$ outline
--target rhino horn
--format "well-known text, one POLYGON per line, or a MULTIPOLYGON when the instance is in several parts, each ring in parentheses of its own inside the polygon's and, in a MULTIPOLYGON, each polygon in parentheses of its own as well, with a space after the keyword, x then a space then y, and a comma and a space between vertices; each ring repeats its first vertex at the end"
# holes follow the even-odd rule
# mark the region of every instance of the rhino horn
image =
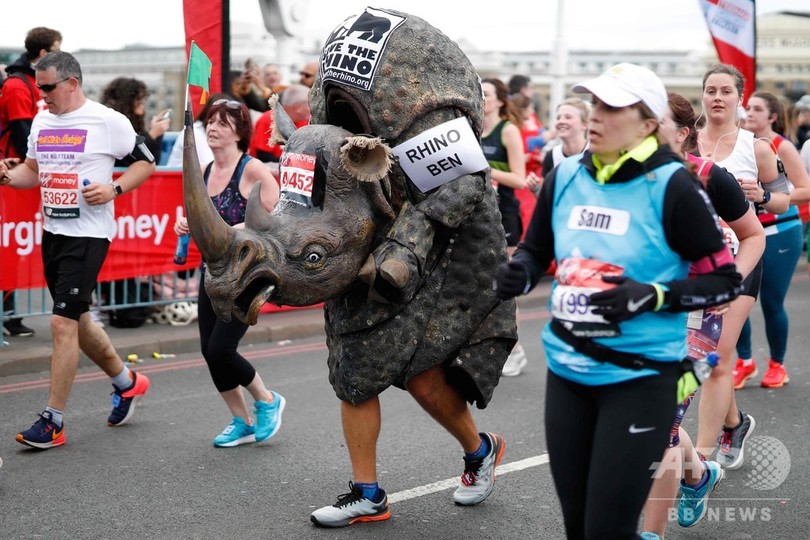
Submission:
POLYGON ((183 184, 184 200, 188 216, 191 235, 206 261, 211 262, 218 260, 225 256, 234 234, 232 228, 227 225, 216 210, 211 199, 208 195, 203 179, 196 148, 193 129, 188 122, 184 129, 183 164, 183 184))
POLYGON ((247 202, 245 214, 245 227, 256 230, 266 230, 270 229, 272 220, 271 215, 265 208, 261 199, 261 182, 257 182, 252 188, 247 202))
POLYGON ((269 143, 274 144, 283 145, 291 136, 297 128, 294 123, 286 112, 281 104, 276 102, 275 96, 269 101, 273 112, 273 127, 269 143))
POLYGON ((393 162, 390 148, 378 137, 372 137, 364 135, 356 135, 347 138, 341 149, 341 164, 351 175, 364 182, 374 182, 382 179, 388 174, 393 162))

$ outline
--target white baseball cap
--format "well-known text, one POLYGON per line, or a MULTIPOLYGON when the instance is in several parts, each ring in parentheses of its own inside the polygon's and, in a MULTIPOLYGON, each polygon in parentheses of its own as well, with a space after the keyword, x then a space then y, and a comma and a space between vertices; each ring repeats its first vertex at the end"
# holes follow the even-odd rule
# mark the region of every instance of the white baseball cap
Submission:
POLYGON ((626 107, 642 102, 649 108, 658 119, 662 120, 666 113, 668 105, 667 89, 657 75, 647 68, 629 63, 621 63, 611 67, 598 77, 573 86, 574 93, 590 93, 606 104, 613 107, 626 107))

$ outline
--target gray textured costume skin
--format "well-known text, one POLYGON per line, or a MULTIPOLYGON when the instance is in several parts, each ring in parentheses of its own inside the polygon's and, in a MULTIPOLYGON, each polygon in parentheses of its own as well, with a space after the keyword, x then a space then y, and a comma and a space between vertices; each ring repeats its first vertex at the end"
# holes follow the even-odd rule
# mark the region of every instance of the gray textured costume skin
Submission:
MULTIPOLYGON (((499 301, 491 288, 496 267, 507 259, 506 245, 495 195, 487 170, 457 178, 423 195, 395 162, 387 176, 378 182, 358 182, 340 163, 341 144, 354 132, 381 137, 392 147, 428 129, 459 117, 468 117, 476 136, 480 138, 483 104, 479 78, 464 53, 438 30, 417 17, 385 10, 408 18, 389 37, 373 86, 367 91, 329 81, 323 86, 320 70, 310 96, 312 123, 290 134, 284 151, 318 155, 313 210, 282 202, 267 216, 252 196, 244 230, 218 233, 212 241, 197 242, 208 264, 207 290, 220 317, 229 318, 231 313, 253 324, 263 299, 282 305, 306 305, 324 301, 331 382, 339 399, 356 404, 366 401, 392 385, 402 387, 413 376, 439 364, 448 366, 448 378, 469 402, 486 407, 500 379, 501 370, 517 338, 514 300, 499 301), (385 261, 400 261, 407 270, 404 280, 378 271, 385 261), (307 259, 315 245, 318 261, 307 259)), ((193 237, 213 235, 198 224, 215 219, 205 207, 205 194, 185 170, 186 202, 193 237)), ((278 118, 286 116, 277 105, 278 118)))

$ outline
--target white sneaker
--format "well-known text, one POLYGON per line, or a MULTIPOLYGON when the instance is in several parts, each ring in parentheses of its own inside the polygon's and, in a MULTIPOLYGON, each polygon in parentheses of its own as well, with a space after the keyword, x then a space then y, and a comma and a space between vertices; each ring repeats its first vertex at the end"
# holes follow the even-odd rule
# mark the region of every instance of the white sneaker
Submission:
POLYGON ((343 527, 356 523, 381 521, 389 519, 391 515, 388 502, 387 495, 381 489, 382 500, 376 503, 363 496, 361 489, 350 482, 350 492, 339 496, 338 500, 335 504, 321 508, 313 512, 310 517, 311 522, 319 526, 332 528, 343 527))
POLYGON ((483 437, 487 438, 490 448, 489 452, 483 459, 469 460, 465 457, 465 470, 460 479, 460 484, 454 493, 454 500, 456 504, 469 506, 478 504, 486 499, 492 492, 495 480, 495 469, 502 459, 506 447, 505 440, 499 435, 492 433, 480 433, 483 437))
POLYGON ((503 367, 502 372, 502 376, 510 377, 519 375, 528 362, 527 357, 523 348, 520 344, 516 344, 503 367))

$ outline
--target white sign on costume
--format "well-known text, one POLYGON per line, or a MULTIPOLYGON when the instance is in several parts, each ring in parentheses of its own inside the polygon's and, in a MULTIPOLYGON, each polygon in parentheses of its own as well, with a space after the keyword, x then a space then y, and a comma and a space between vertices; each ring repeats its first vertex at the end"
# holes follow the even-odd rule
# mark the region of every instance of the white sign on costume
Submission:
POLYGON ((467 118, 461 117, 434 127, 393 148, 392 152, 399 159, 399 164, 414 184, 424 193, 459 177, 480 171, 489 166, 478 141, 469 124, 467 118))

